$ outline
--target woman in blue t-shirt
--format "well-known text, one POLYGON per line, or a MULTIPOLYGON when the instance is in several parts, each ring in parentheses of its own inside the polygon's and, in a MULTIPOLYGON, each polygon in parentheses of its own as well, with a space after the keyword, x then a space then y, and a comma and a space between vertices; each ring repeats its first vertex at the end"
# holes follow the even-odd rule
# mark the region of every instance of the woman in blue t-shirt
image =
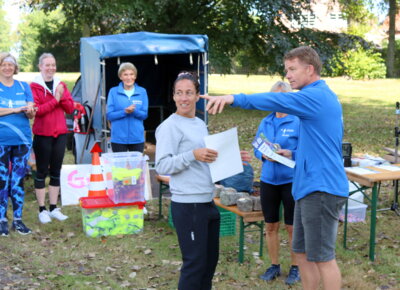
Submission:
POLYGON ((113 152, 119 152, 136 151, 143 152, 145 138, 143 121, 147 118, 148 112, 148 98, 146 89, 136 84, 137 72, 137 68, 131 63, 127 62, 121 64, 118 71, 118 75, 121 80, 119 85, 110 89, 107 101, 107 118, 111 123, 111 144, 113 152))
MULTIPOLYGON (((270 159, 255 149, 254 152, 255 156, 263 162, 261 174, 261 189, 260 187, 262 209, 264 213, 266 238, 271 265, 260 278, 264 280, 269 281, 274 279, 281 274, 279 259, 279 214, 281 202, 283 205, 285 226, 288 233, 290 246, 291 248, 293 225, 294 207, 295 203, 291 192, 294 169, 270 159)), ((277 112, 273 112, 261 121, 256 136, 262 136, 272 143, 274 143, 278 153, 284 150, 290 152, 293 159, 297 148, 300 120, 295 116, 277 112)), ((295 256, 291 250, 291 266, 287 277, 284 283, 291 285, 299 281, 300 276, 295 256)), ((291 88, 289 84, 281 81, 279 81, 271 87, 271 92, 290 92, 291 88)))
POLYGON ((34 106, 32 94, 29 85, 25 82, 14 80, 13 76, 18 73, 18 66, 15 58, 10 53, 0 53, 0 156, 0 236, 8 236, 9 232, 6 214, 8 203, 8 198, 11 198, 13 209, 13 216, 12 229, 23 235, 30 234, 31 230, 22 223, 22 212, 24 201, 24 194, 23 181, 26 171, 27 161, 30 153, 32 138, 29 120, 34 117, 36 110, 34 106))

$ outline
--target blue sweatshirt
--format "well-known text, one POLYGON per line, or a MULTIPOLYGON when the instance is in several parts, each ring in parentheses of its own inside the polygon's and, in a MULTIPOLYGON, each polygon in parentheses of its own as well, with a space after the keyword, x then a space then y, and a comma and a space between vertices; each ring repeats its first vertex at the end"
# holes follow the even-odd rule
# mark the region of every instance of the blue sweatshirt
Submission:
POLYGON ((208 133, 206 123, 197 117, 191 118, 184 117, 177 114, 173 114, 160 124, 156 130, 156 171, 162 175, 170 175, 170 190, 172 194, 171 200, 175 202, 186 203, 203 203, 212 202, 214 185, 212 181, 208 164, 204 162, 197 161, 192 150, 205 147, 204 138, 208 133))
POLYGON ((297 116, 300 118, 300 128, 299 141, 296 154, 296 163, 292 191, 294 199, 298 200, 316 191, 320 191, 339 196, 348 197, 348 183, 344 168, 342 154, 343 121, 342 116, 342 108, 336 95, 326 84, 324 80, 319 80, 306 86, 297 92, 280 93, 261 93, 248 95, 242 94, 234 95, 234 102, 231 106, 249 109, 267 110, 281 112, 297 116))
MULTIPOLYGON (((0 145, 6 145, 11 146, 25 144, 31 144, 32 140, 32 136, 29 119, 27 117, 24 112, 16 114, 12 114, 0 116, 0 145)), ((28 84, 25 82, 14 80, 14 84, 10 87, 4 86, 0 81, 0 108, 16 108, 26 106, 28 102, 33 102, 33 98, 31 90, 28 84)))
POLYGON ((138 144, 144 142, 144 129, 143 120, 147 119, 148 109, 148 98, 146 89, 137 85, 135 82, 134 87, 134 93, 130 98, 125 94, 122 81, 119 86, 111 88, 108 95, 107 104, 107 118, 111 123, 111 142, 121 144, 138 144), (135 103, 136 109, 130 114, 125 113, 125 108, 135 103))
MULTIPOLYGON (((295 158, 295 154, 297 147, 300 121, 296 116, 288 115, 282 118, 277 118, 275 112, 273 112, 266 117, 261 121, 256 134, 256 138, 262 133, 270 142, 279 144, 282 149, 287 149, 292 151, 293 160, 295 158)), ((254 155, 259 159, 263 161, 260 181, 271 184, 276 185, 291 183, 293 180, 294 169, 293 169, 278 162, 273 162, 262 159, 262 153, 256 149, 254 149, 254 155)))

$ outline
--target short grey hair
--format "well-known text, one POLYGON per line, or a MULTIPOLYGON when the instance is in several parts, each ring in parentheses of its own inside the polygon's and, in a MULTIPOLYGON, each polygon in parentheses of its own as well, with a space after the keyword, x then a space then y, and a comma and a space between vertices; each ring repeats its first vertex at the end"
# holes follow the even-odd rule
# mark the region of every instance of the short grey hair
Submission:
POLYGON ((271 87, 270 91, 273 92, 291 92, 292 90, 291 85, 287 83, 282 81, 278 81, 271 87))
POLYGON ((38 63, 39 65, 43 64, 43 60, 47 58, 53 58, 55 59, 54 55, 50 53, 44 53, 40 55, 39 59, 39 63, 38 63))
POLYGON ((121 63, 120 66, 118 70, 118 77, 120 77, 123 72, 127 70, 132 70, 137 78, 137 68, 134 66, 135 65, 129 62, 123 62, 125 63, 121 63))

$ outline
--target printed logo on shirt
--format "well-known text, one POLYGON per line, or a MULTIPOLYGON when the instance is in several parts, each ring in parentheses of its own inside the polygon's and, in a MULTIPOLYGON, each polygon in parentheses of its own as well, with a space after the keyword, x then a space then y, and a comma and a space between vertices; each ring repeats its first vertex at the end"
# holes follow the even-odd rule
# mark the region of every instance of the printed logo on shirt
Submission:
POLYGON ((291 136, 287 133, 293 133, 294 131, 294 129, 287 128, 283 128, 282 130, 281 128, 282 136, 287 137, 291 136))
POLYGON ((4 108, 9 106, 9 100, 5 98, 0 97, 0 107, 3 107, 4 108))
POLYGON ((142 105, 143 101, 142 103, 142 100, 132 100, 132 104, 135 105, 142 105))
POLYGON ((24 95, 24 92, 17 92, 16 95, 24 95))
POLYGON ((11 108, 24 106, 26 105, 26 101, 24 100, 18 100, 14 101, 10 99, 2 98, 0 96, 0 107, 5 108, 11 108))

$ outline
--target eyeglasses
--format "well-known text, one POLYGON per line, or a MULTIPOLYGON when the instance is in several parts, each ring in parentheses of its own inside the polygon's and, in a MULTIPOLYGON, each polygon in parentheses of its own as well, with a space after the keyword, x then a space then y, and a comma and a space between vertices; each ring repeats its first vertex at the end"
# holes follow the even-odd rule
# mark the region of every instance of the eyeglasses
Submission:
POLYGON ((180 97, 184 96, 191 97, 195 96, 196 94, 195 92, 191 91, 184 92, 180 91, 178 91, 174 93, 175 96, 180 97))

